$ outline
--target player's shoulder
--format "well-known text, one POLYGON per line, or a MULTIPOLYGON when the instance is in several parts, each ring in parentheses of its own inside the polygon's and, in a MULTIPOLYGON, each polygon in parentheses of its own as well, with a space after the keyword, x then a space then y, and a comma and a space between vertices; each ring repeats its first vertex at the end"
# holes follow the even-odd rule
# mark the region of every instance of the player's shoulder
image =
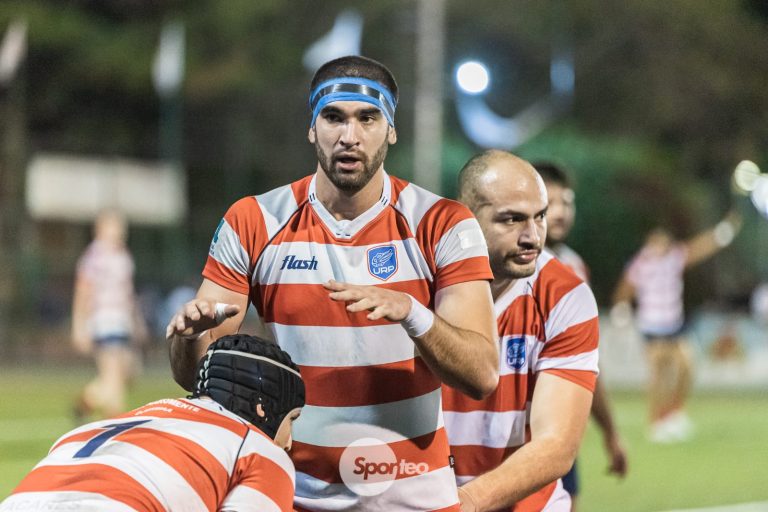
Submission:
POLYGON ((248 432, 240 452, 240 457, 248 457, 252 459, 256 465, 265 460, 268 460, 282 468, 292 479, 295 478, 295 472, 294 465, 290 457, 286 451, 277 445, 263 432, 253 425, 248 424, 248 432))
POLYGON ((311 176, 255 195, 245 196, 232 203, 226 214, 227 218, 243 218, 262 217, 269 224, 275 223, 280 224, 289 218, 307 198, 307 192, 311 176))
POLYGON ((422 220, 429 218, 431 223, 435 220, 450 224, 474 217, 468 208, 458 201, 441 196, 415 184, 401 178, 391 177, 393 190, 392 199, 392 204, 395 209, 415 224, 420 224, 422 220))

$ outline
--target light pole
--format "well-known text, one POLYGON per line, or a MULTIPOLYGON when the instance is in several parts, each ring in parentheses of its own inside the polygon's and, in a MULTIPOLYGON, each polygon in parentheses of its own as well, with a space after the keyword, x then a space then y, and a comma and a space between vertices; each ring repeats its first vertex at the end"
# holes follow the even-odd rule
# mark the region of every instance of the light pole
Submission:
MULTIPOLYGON (((166 165, 170 165, 179 176, 178 183, 186 183, 183 161, 183 136, 181 88, 185 70, 185 27, 180 21, 171 21, 163 27, 152 70, 153 82, 160 101, 159 132, 159 157, 166 165)), ((182 273, 188 268, 186 264, 189 251, 186 250, 188 238, 185 233, 186 221, 182 220, 182 226, 175 228, 165 228, 162 237, 164 267, 177 283, 185 277, 182 273)))
POLYGON ((14 313, 16 308, 23 308, 23 291, 19 285, 18 265, 22 258, 22 233, 24 225, 24 211, 22 207, 24 166, 26 158, 26 143, 25 93, 23 80, 18 77, 26 54, 27 44, 27 23, 23 20, 15 20, 9 26, 0 45, 0 131, 0 347, 4 352, 8 346, 8 332, 16 329, 9 329, 9 318, 14 317, 19 325, 22 319, 14 313))
POLYGON ((445 34, 445 0, 419 0, 417 7, 418 28, 417 34, 415 114, 414 152, 414 170, 413 179, 415 183, 437 194, 441 194, 441 172, 443 105, 443 77, 445 34))

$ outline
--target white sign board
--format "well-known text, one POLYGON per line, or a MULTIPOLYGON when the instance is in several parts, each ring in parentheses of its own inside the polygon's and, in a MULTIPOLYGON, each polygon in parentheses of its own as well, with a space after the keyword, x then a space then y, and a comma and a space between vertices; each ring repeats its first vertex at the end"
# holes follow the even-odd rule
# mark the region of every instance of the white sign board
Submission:
POLYGON ((168 163, 63 155, 45 154, 34 156, 27 169, 26 184, 26 206, 31 216, 36 219, 80 221, 91 222, 99 211, 106 209, 116 209, 124 213, 131 223, 150 225, 166 225, 179 223, 187 213, 186 180, 182 170, 168 163))

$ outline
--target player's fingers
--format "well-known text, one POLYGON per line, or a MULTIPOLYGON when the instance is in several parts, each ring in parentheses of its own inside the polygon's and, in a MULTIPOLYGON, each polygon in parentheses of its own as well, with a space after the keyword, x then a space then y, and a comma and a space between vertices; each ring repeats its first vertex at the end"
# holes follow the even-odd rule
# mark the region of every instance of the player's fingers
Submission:
POLYGON ((333 291, 341 291, 349 287, 346 283, 342 283, 332 279, 323 284, 323 287, 328 290, 333 291))
POLYGON ((206 300, 195 301, 195 305, 200 314, 200 318, 204 317, 213 318, 215 314, 215 312, 210 303, 206 300))
POLYGON ((183 308, 183 316, 188 319, 194 322, 198 321, 201 318, 201 314, 196 303, 195 302, 191 302, 186 304, 183 308))
POLYGON ((350 312, 356 312, 368 310, 372 311, 378 305, 369 297, 365 297, 361 299, 348 305, 347 305, 346 309, 350 312))
POLYGON ((338 291, 329 293, 329 297, 333 300, 338 301, 358 301, 364 298, 365 294, 358 289, 347 289, 343 291, 338 291))
POLYGON ((387 304, 382 304, 373 309, 367 316, 367 319, 374 321, 387 317, 390 310, 387 304))

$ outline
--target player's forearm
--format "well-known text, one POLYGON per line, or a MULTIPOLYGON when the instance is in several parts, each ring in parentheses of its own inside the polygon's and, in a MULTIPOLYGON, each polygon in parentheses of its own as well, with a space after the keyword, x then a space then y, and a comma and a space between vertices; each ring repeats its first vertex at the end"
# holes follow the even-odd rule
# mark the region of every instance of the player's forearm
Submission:
POLYGON ((591 409, 591 415, 606 438, 616 436, 615 426, 612 413, 605 388, 599 377, 596 382, 591 409))
POLYGON ((497 468, 474 479, 463 486, 474 502, 478 512, 506 509, 564 475, 572 465, 576 455, 576 449, 558 439, 540 438, 523 446, 509 457, 497 468))
POLYGON ((475 399, 481 399, 494 391, 498 383, 498 353, 494 342, 480 333, 455 327, 436 315, 432 328, 419 338, 413 338, 418 348, 423 361, 442 382, 457 389, 475 399))
POLYGON ((174 335, 168 340, 169 346, 169 355, 173 378, 180 386, 186 390, 191 391, 195 380, 194 371, 205 347, 214 340, 209 337, 209 332, 205 332, 200 338, 192 339, 188 339, 178 335, 174 335))

